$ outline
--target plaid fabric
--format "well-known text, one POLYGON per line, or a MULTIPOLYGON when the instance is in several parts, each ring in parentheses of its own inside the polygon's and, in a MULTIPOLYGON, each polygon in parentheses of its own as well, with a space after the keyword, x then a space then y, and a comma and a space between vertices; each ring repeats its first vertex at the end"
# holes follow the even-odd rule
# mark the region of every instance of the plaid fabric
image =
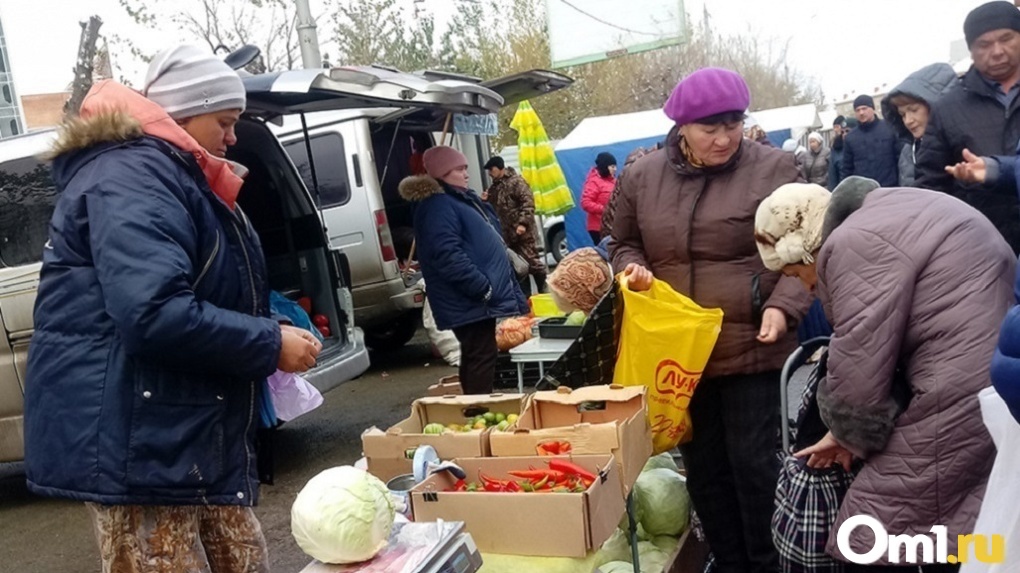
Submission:
MULTIPOLYGON (((846 564, 826 554, 825 548, 841 503, 860 465, 855 465, 849 473, 838 465, 823 470, 806 467, 807 458, 798 459, 788 454, 783 462, 776 489, 775 507, 772 520, 773 539, 780 556, 780 562, 782 573, 844 573, 846 564)), ((827 356, 823 354, 809 378, 803 392, 796 425, 791 437, 794 451, 815 443, 826 431, 819 416, 816 396, 819 382, 826 374, 827 356)))
POLYGON ((619 284, 614 280, 612 287, 596 306, 584 324, 578 337, 558 361, 546 370, 545 376, 536 387, 543 390, 563 386, 578 388, 586 386, 612 384, 615 369, 619 336, 623 313, 623 300, 619 293, 619 284))
POLYGON ((785 573, 825 572, 840 573, 844 571, 845 564, 827 555, 825 549, 830 533, 842 500, 853 479, 853 475, 836 466, 822 471, 807 467, 805 459, 797 459, 790 456, 785 461, 779 477, 776 493, 776 503, 772 521, 773 540, 780 555, 781 570, 785 573))

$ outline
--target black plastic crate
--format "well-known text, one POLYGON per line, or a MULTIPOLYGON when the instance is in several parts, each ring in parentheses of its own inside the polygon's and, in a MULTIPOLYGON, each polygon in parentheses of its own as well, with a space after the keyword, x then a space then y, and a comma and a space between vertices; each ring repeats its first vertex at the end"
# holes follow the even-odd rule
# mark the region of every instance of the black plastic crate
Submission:
POLYGON ((539 324, 539 334, 542 338, 551 339, 565 339, 572 340, 577 338, 581 333, 583 324, 579 325, 565 325, 566 317, 550 317, 542 320, 539 324))
MULTIPOLYGON (((509 352, 500 352, 497 357, 496 376, 494 383, 494 388, 499 389, 516 389, 518 385, 518 365, 512 362, 509 352)), ((540 378, 540 373, 538 363, 531 362, 523 364, 524 368, 524 383, 525 387, 534 387, 540 378)))

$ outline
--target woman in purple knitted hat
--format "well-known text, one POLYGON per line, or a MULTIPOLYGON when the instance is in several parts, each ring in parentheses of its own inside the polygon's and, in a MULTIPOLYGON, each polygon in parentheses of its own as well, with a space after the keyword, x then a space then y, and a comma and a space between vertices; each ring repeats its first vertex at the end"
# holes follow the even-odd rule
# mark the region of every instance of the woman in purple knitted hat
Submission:
POLYGON ((778 558, 772 542, 770 524, 779 465, 776 440, 780 419, 779 373, 785 359, 798 344, 794 326, 806 312, 812 299, 797 281, 767 270, 758 256, 753 234, 755 213, 760 202, 781 185, 801 180, 793 155, 743 138, 743 123, 750 101, 749 89, 740 74, 724 69, 705 67, 679 82, 663 109, 675 123, 663 149, 652 152, 630 167, 621 185, 610 250, 613 267, 628 273, 630 289, 649 289, 654 276, 703 306, 721 308, 725 314, 722 330, 707 368, 690 404, 694 439, 681 447, 691 498, 701 520, 720 573, 777 571, 778 558))

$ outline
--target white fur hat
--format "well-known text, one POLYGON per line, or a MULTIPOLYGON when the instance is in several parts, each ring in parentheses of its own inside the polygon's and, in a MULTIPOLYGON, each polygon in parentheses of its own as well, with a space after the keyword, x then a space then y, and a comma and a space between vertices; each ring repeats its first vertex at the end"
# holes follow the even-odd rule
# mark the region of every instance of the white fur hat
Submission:
POLYGON ((778 271, 787 265, 800 263, 809 264, 814 262, 814 253, 821 247, 823 224, 831 193, 823 187, 815 184, 791 183, 778 188, 760 204, 755 217, 755 239, 762 259, 767 269, 778 271))

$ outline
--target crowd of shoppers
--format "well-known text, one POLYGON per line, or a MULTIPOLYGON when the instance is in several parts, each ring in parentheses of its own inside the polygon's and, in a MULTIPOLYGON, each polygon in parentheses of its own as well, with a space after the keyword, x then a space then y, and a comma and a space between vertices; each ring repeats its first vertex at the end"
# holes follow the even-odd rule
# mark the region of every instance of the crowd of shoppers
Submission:
MULTIPOLYGON (((962 26, 974 65, 959 78, 945 63, 927 66, 906 77, 878 105, 869 94, 854 98, 854 118, 836 117, 829 144, 820 133, 808 133, 806 149, 792 139, 777 150, 759 125, 744 123, 753 98, 744 79, 731 69, 702 68, 681 79, 662 108, 674 125, 659 147, 634 151, 618 174, 615 156, 598 153, 580 195, 588 230, 596 244, 606 237, 612 266, 638 292, 660 279, 704 307, 721 308, 725 316, 717 344, 690 404, 694 438, 681 446, 689 492, 719 573, 771 572, 784 568, 770 532, 779 466, 775 443, 780 416, 780 369, 797 344, 796 327, 817 299, 833 329, 816 401, 829 434, 797 454, 809 468, 859 467, 832 523, 826 551, 849 571, 918 570, 884 554, 871 566, 850 565, 835 532, 854 515, 871 515, 891 534, 933 537, 932 525, 946 526, 950 554, 989 506, 982 498, 998 453, 983 423, 980 396, 990 392, 1020 421, 1020 290, 1013 291, 1020 240, 1020 160, 1020 12, 1011 2, 995 0, 971 10, 962 26)), ((257 499, 256 442, 250 407, 266 395, 265 380, 273 371, 301 372, 314 366, 321 344, 309 332, 279 323, 269 315, 267 273, 258 237, 235 205, 245 170, 224 158, 247 100, 241 80, 225 63, 193 47, 181 46, 155 56, 140 93, 110 80, 96 85, 54 145, 54 178, 61 192, 43 259, 25 394, 26 475, 33 492, 86 502, 95 525, 105 570, 141 570, 152 559, 166 559, 171 570, 268 571, 264 536, 251 508, 257 499), (216 397, 196 408, 195 396, 216 397), (198 268, 195 253, 210 253, 198 268), (210 440, 223 450, 210 457, 210 440)), ((400 182, 400 196, 413 203, 417 251, 437 326, 454 332, 462 347, 460 378, 465 394, 490 393, 496 376, 496 320, 529 311, 510 253, 524 258, 540 292, 547 272, 538 248, 534 199, 526 181, 495 156, 486 165, 493 182, 482 196, 468 187, 468 158, 452 147, 434 146, 420 155, 424 172, 400 182)), ((843 540, 856 553, 867 553, 875 540, 859 527, 843 540)), ((959 563, 920 565, 922 571, 957 571, 959 563)))

